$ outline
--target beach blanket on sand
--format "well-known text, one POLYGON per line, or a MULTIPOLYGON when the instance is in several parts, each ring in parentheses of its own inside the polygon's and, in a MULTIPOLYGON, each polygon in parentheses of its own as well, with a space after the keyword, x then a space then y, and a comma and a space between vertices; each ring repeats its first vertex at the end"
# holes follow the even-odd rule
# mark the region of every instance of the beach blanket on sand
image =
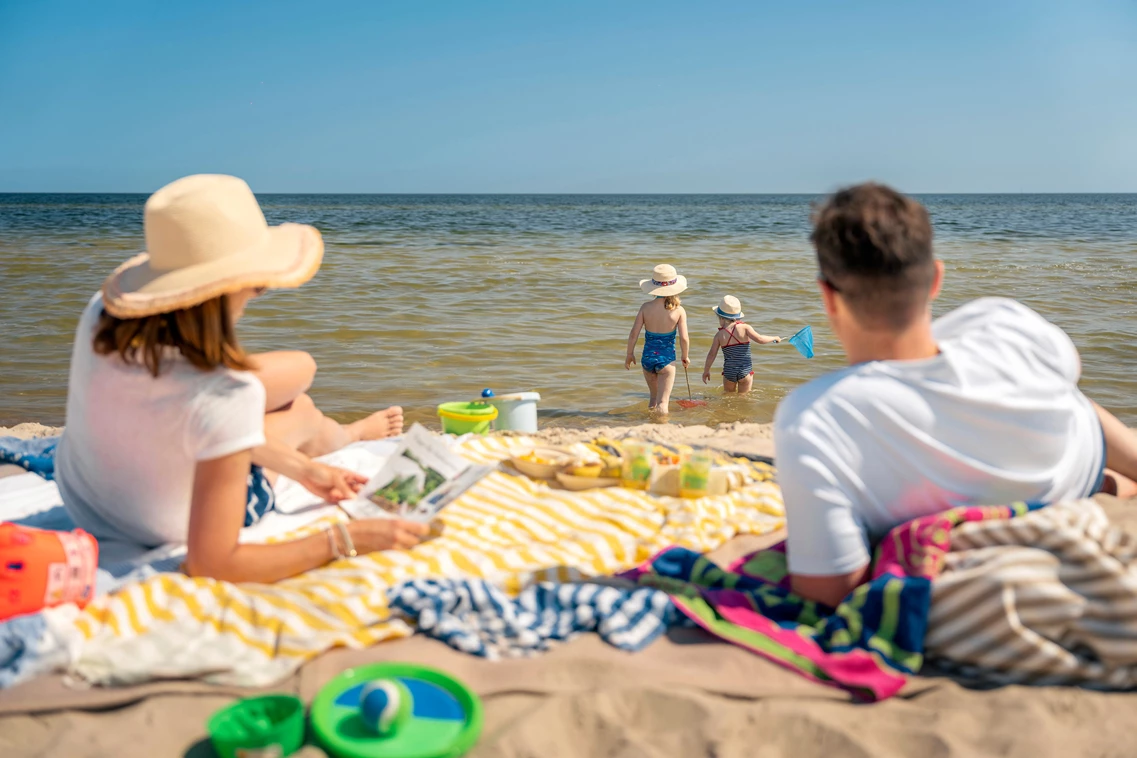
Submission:
POLYGON ((49 481, 54 479, 54 454, 59 441, 59 437, 23 439, 12 437, 0 437, 0 464, 10 464, 19 466, 32 473, 37 474, 49 481))
MULTIPOLYGON (((746 486, 726 495, 693 500, 657 497, 618 488, 569 493, 503 470, 491 473, 441 512, 442 532, 411 551, 389 551, 343 560, 274 585, 237 585, 165 572, 96 599, 79 614, 71 605, 42 613, 47 638, 25 644, 25 650, 65 650, 69 672, 95 684, 128 684, 169 677, 198 677, 217 684, 265 686, 293 672, 304 662, 335 646, 363 647, 414 633, 413 620, 391 607, 390 588, 415 579, 480 579, 512 596, 539 582, 575 582, 628 570, 672 543, 700 552, 713 550, 738 534, 765 534, 783 526, 783 507, 771 466, 753 463, 746 486)), ((532 445, 523 438, 472 438, 459 446, 459 452, 478 463, 501 460, 532 445)), ((329 508, 324 516, 278 539, 286 539, 323 529, 342 514, 329 508)))
POLYGON ((892 530, 877 548, 871 581, 858 587, 835 610, 798 598, 788 590, 784 543, 741 559, 724 571, 697 554, 678 548, 668 549, 627 575, 643 585, 667 590, 680 610, 707 631, 814 680, 846 689, 862 700, 879 700, 896 694, 929 657, 979 683, 1064 683, 1111 689, 1137 686, 1137 542, 1110 525, 1098 504, 1085 499, 1048 506, 964 507, 909 522, 892 530))
POLYGON ((416 619, 418 631, 440 640, 460 651, 492 659, 526 657, 544 652, 583 633, 594 632, 611 645, 629 652, 641 650, 671 627, 690 625, 665 592, 647 587, 625 588, 587 582, 558 584, 544 582, 526 588, 514 599, 498 588, 482 580, 415 580, 396 586, 389 594, 390 607, 416 619))

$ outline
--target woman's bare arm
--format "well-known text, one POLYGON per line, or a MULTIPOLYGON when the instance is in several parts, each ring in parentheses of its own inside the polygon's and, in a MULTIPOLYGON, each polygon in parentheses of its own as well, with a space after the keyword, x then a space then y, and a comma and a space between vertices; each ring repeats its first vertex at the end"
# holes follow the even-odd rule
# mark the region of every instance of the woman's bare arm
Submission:
MULTIPOLYGON (((335 557, 328 531, 293 541, 268 545, 242 545, 237 541, 244 522, 247 480, 251 459, 250 450, 197 463, 195 470, 185 568, 188 574, 233 582, 271 583, 324 565, 335 557)), ((350 522, 347 530, 359 554, 386 549, 411 547, 430 531, 428 525, 394 520, 369 519, 350 522)), ((347 552, 347 546, 339 542, 339 535, 331 535, 342 552, 347 552)))

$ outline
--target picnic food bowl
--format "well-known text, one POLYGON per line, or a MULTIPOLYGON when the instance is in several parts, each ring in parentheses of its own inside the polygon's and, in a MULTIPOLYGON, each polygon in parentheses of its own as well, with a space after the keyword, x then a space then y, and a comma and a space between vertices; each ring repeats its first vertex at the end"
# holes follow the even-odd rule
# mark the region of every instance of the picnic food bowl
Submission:
POLYGON ((522 455, 516 456, 509 461, 519 471, 530 478, 547 480, 554 478, 557 473, 573 462, 573 457, 565 449, 550 447, 536 447, 531 451, 522 455))

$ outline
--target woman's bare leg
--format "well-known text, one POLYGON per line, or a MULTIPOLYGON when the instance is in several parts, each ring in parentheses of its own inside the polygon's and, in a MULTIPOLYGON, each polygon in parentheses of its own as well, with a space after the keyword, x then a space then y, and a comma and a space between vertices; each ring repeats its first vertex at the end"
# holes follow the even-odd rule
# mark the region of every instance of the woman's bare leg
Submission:
POLYGON ((738 388, 738 383, 729 380, 724 377, 723 382, 724 393, 733 393, 737 392, 738 388))
POLYGON ((403 422, 402 409, 396 406, 375 413, 359 421, 343 425, 324 415, 307 394, 301 394, 286 407, 266 414, 265 419, 265 436, 280 441, 310 457, 317 457, 332 452, 356 441, 378 439, 397 435, 402 432, 403 422))
POLYGON ((737 392, 740 394, 745 394, 751 391, 753 384, 753 374, 749 374, 738 381, 737 386, 737 392))
POLYGON ((301 351, 276 351, 249 355, 254 368, 253 372, 265 387, 266 393, 266 411, 275 411, 286 407, 301 395, 308 391, 312 385, 317 369, 315 361, 308 353, 301 351))

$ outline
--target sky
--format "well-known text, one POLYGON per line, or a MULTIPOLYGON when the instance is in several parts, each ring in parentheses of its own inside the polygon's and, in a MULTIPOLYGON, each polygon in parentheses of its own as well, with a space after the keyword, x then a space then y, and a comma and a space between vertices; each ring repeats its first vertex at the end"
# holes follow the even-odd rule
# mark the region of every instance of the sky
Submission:
POLYGON ((217 172, 243 176, 257 192, 553 193, 824 192, 851 182, 875 178, 910 192, 1137 192, 1137 3, 1130 0, 904 2, 592 0, 503 2, 381 0, 156 2, 0 0, 0 191, 149 192, 186 173, 217 172))

